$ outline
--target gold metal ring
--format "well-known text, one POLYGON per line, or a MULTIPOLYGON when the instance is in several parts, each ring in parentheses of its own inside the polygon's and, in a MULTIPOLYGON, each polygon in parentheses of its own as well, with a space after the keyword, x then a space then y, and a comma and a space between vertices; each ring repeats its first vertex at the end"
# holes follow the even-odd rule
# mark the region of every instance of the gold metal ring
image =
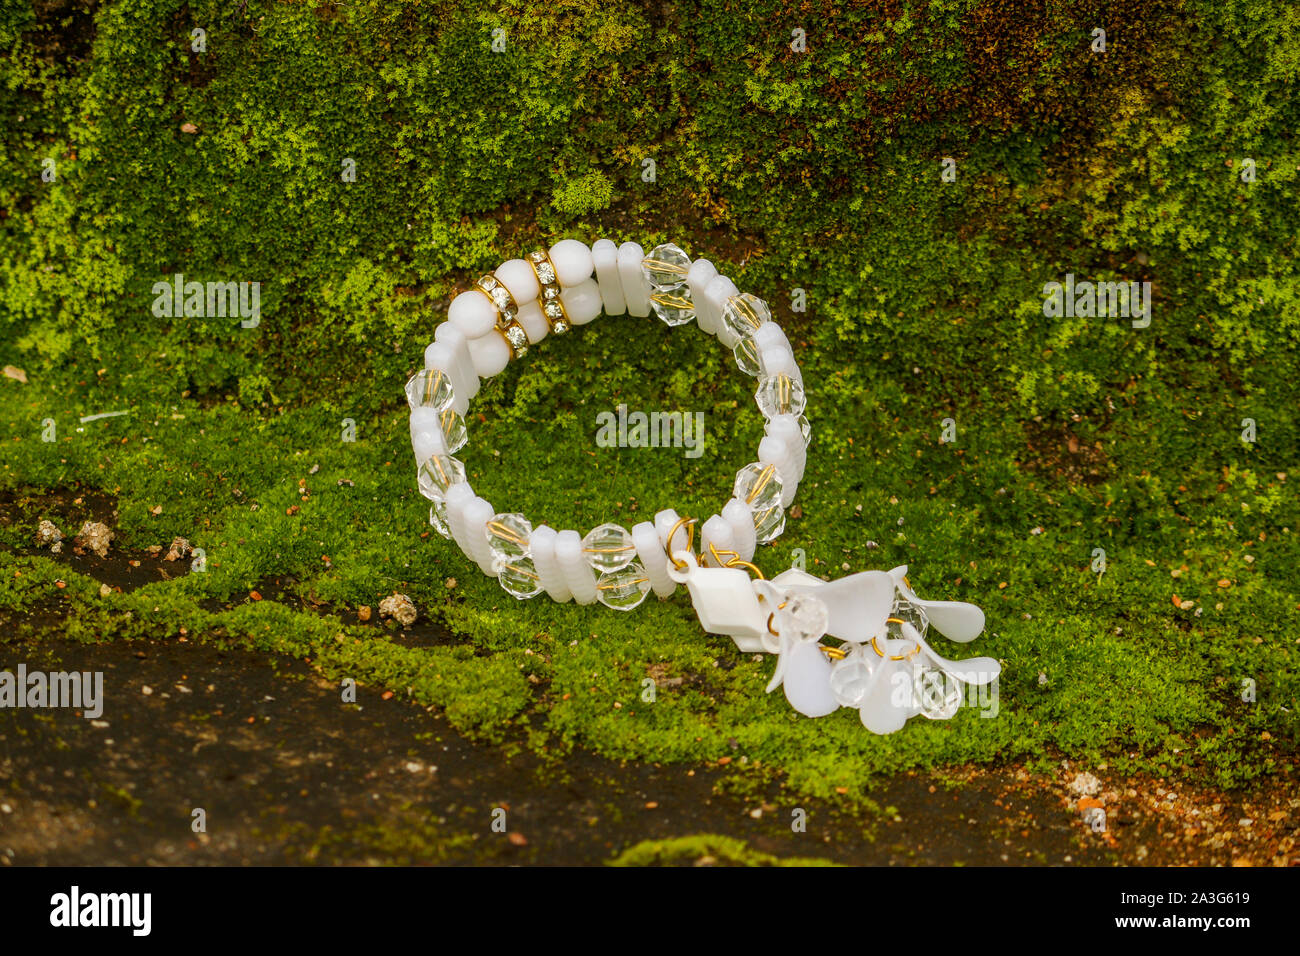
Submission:
MULTIPOLYGON (((900 661, 909 659, 916 656, 920 651, 920 646, 914 642, 912 650, 904 655, 889 655, 890 661, 900 661)), ((877 642, 877 638, 873 636, 870 642, 871 645, 879 657, 884 658, 886 657, 885 653, 881 650, 877 642)), ((888 621, 898 621, 892 618, 888 621)))
POLYGON ((678 530, 684 525, 687 527, 687 534, 686 551, 691 552, 694 538, 694 527, 696 519, 682 516, 674 525, 666 537, 666 551, 669 559, 677 570, 682 570, 688 566, 685 562, 678 559, 674 556, 672 546, 673 539, 678 530))

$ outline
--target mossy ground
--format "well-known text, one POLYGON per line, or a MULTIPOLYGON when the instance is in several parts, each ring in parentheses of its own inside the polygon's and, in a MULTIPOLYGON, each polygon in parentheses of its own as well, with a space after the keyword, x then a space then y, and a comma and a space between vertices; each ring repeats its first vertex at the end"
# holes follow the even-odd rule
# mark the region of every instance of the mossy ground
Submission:
MULTIPOLYGON (((1233 3, 1070 5, 1040 20, 995 3, 805 7, 723 2, 660 8, 598 5, 228 5, 158 3, 19 7, 2 22, 5 180, 0 187, 0 360, 24 368, 29 381, 0 380, 0 486, 22 495, 66 488, 116 499, 118 545, 137 548, 181 535, 206 551, 207 571, 109 597, 45 559, 0 554, 0 605, 20 615, 56 598, 70 605, 57 633, 86 641, 189 632, 310 659, 330 679, 352 676, 442 708, 459 731, 561 753, 572 746, 639 761, 732 761, 734 786, 779 774, 797 794, 862 800, 875 779, 908 768, 1070 758, 1236 785, 1294 771, 1300 667, 1296 273, 1296 14, 1233 3), (628 614, 510 598, 431 530, 415 484, 401 391, 452 291, 495 263, 563 235, 675 240, 773 303, 805 370, 814 435, 797 518, 756 560, 771 575, 802 549, 810 570, 826 576, 905 563, 920 594, 982 604, 990 627, 974 648, 1004 662, 997 717, 966 708, 947 724, 916 721, 890 738, 867 735, 850 711, 807 722, 762 689, 772 668, 699 631, 684 595, 628 614), (270 576, 291 576, 302 599, 353 608, 399 589, 463 638, 463 647, 410 648, 337 618, 245 596, 270 576), (263 282, 261 325, 152 316, 150 286, 172 274, 263 282), (1042 284, 1066 275, 1153 281, 1153 323, 1042 317, 1042 284), (1115 23, 1105 60, 1087 50, 1096 17, 1115 23), (810 31, 810 53, 791 53, 787 23, 810 31), (641 701, 645 677, 684 679, 641 701), (191 27, 206 27, 210 53, 190 52, 191 27), (940 183, 941 157, 958 158, 958 181, 940 183), (512 38, 504 54, 490 51, 495 26, 512 38), (1003 58, 982 53, 1000 36, 1013 48, 1003 58), (345 157, 358 159, 357 182, 340 179, 345 157), (938 442, 945 418, 956 421, 957 442, 938 442), (644 157, 656 159, 657 182, 641 182, 644 157), (1255 183, 1239 177, 1246 156, 1259 163, 1255 183), (42 158, 56 159, 57 180, 41 181, 42 158), (1244 417, 1257 422, 1257 442, 1241 441, 1244 417), (82 424, 79 417, 117 409, 129 414, 82 424), (807 312, 790 311, 795 288, 807 292, 807 312)), ((476 490, 498 506, 562 528, 642 520, 664 506, 704 518, 720 506, 762 432, 745 377, 702 333, 618 317, 544 343, 485 387, 473 407, 464 459, 476 490), (595 447, 596 414, 617 406, 705 413, 705 454, 595 447)), ((0 533, 8 546, 27 546, 41 514, 34 508, 0 533)))

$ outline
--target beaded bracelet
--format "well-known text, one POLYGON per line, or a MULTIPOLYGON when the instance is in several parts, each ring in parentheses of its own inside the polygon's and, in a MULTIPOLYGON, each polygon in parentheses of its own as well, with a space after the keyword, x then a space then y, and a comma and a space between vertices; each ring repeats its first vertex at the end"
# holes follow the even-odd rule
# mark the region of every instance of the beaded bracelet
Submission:
POLYGON ((830 583, 793 568, 768 581, 751 561, 757 546, 777 539, 804 472, 810 435, 803 381, 788 340, 761 299, 742 292, 707 259, 691 260, 679 246, 663 243, 646 255, 639 244, 601 239, 590 247, 570 238, 501 265, 454 299, 406 388, 420 493, 430 500, 429 523, 518 600, 546 593, 553 599, 631 611, 652 591, 664 599, 685 583, 705 632, 730 636, 741 651, 779 654, 769 692, 782 685, 792 706, 806 716, 823 716, 842 706, 858 708, 863 724, 878 734, 896 731, 914 714, 946 720, 961 706, 963 685, 980 687, 995 682, 1000 665, 989 657, 950 662, 934 652, 924 638, 930 624, 953 641, 970 641, 983 630, 984 614, 970 603, 920 600, 909 587, 905 568, 857 573, 830 583), (519 513, 500 513, 471 490, 463 464, 454 456, 468 441, 464 415, 482 380, 495 375, 545 337, 593 321, 602 311, 609 315, 656 316, 671 327, 695 322, 732 349, 738 368, 757 379, 755 399, 766 421, 756 460, 737 471, 731 500, 700 526, 700 551, 694 549, 696 521, 668 508, 629 529, 604 523, 585 535, 533 525, 519 513), (822 642, 827 635, 845 642, 839 647, 822 642))

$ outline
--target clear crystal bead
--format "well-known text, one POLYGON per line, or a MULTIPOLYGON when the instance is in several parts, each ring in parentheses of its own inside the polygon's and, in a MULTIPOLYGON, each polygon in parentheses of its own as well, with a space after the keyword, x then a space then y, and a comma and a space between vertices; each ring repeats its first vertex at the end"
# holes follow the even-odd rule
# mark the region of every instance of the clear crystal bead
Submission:
POLYGON ((467 430, 463 418, 451 408, 442 411, 439 417, 439 422, 449 453, 453 454, 465 446, 467 439, 467 430))
POLYGON ((419 466, 417 473, 419 491, 425 497, 434 501, 444 499, 448 486, 467 480, 464 464, 454 457, 441 455, 432 455, 419 466))
POLYGON ((445 499, 434 499, 431 505, 429 515, 429 523, 443 538, 450 538, 451 534, 447 520, 445 499))
MULTIPOLYGON (((913 626, 924 639, 928 628, 928 618, 923 608, 910 602, 904 598, 899 597, 895 600, 889 617, 904 621, 913 626)), ((891 632, 888 636, 902 638, 901 627, 891 622, 891 632)))
POLYGON ((520 600, 532 598, 541 592, 542 586, 532 559, 524 555, 510 558, 494 560, 493 566, 500 584, 505 591, 520 600))
POLYGON ((803 439, 806 449, 809 445, 811 440, 811 425, 806 415, 800 415, 797 420, 803 439))
POLYGON ((530 555, 530 538, 532 531, 531 523, 520 513, 497 513, 486 523, 485 532, 494 561, 505 561, 530 555))
POLYGON ((755 397, 760 410, 764 416, 769 419, 779 415, 802 415, 806 405, 806 398, 802 382, 784 373, 778 373, 761 379, 755 397))
POLYGON ((607 607, 618 610, 630 610, 638 606, 645 599, 651 587, 647 573, 639 561, 634 561, 619 570, 601 574, 597 581, 597 596, 599 601, 607 607))
POLYGON ((754 461, 737 472, 733 486, 733 495, 741 500, 754 512, 767 511, 773 504, 780 505, 783 491, 782 479, 775 466, 754 461))
POLYGON ((673 292, 683 288, 691 265, 691 260, 681 248, 672 243, 665 243, 654 248, 642 261, 641 267, 643 275, 654 292, 673 292))
POLYGON ((752 338, 747 337, 739 340, 733 350, 736 362, 741 371, 751 376, 757 376, 760 370, 760 360, 757 348, 752 338))
POLYGON ((922 715, 934 720, 946 720, 954 716, 960 708, 963 696, 961 683, 942 671, 922 665, 915 670, 913 681, 915 701, 922 715))
POLYGON ((651 297, 651 306, 658 317, 670 327, 680 326, 695 319, 695 311, 690 289, 683 285, 680 289, 670 292, 652 292, 651 297))
POLYGON ((756 542, 761 545, 770 543, 779 537, 783 533, 785 526, 785 511, 779 502, 762 511, 755 511, 753 514, 755 526, 756 542))
POLYGON ((583 540, 584 551, 591 566, 598 572, 612 573, 626 567, 636 556, 636 549, 630 532, 618 524, 606 523, 590 531, 583 540))
POLYGON ((729 298, 723 310, 722 321, 732 334, 741 339, 749 338, 760 326, 771 319, 771 313, 765 302, 752 294, 744 293, 729 298))
POLYGON ((814 595, 796 592, 785 599, 784 606, 779 608, 779 629, 783 637, 791 637, 799 641, 816 641, 825 635, 828 624, 828 612, 824 603, 814 595))
POLYGON ((866 695, 868 683, 874 670, 874 665, 863 648, 854 646, 844 659, 835 662, 832 666, 829 682, 832 693, 840 706, 855 707, 860 706, 866 695))
POLYGON ((440 369, 426 369, 415 372, 408 380, 405 389, 409 404, 412 409, 419 407, 432 407, 440 411, 450 406, 454 397, 452 384, 449 376, 440 369))

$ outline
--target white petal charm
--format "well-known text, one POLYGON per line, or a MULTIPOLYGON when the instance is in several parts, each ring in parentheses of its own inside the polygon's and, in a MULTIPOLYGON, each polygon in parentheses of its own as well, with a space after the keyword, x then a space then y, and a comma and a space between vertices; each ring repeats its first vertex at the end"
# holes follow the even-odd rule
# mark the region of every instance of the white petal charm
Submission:
MULTIPOLYGON (((816 587, 815 594, 826 607, 828 615, 827 634, 860 644, 883 635, 894 597, 894 581, 888 573, 879 571, 857 573, 816 587)), ((791 590, 802 590, 804 587, 792 587, 791 590)))
POLYGON ((817 642, 796 641, 789 651, 782 654, 782 659, 786 658, 782 683, 786 698, 794 709, 808 717, 815 718, 825 716, 838 709, 840 705, 831 689, 831 665, 817 642))
POLYGON ((859 708, 861 722, 868 729, 877 734, 887 734, 895 732, 905 725, 912 699, 911 668, 892 658, 906 653, 905 642, 881 641, 885 651, 876 666, 868 683, 868 690, 859 708))
POLYGON ((932 626, 947 638, 956 642, 965 643, 972 641, 983 631, 985 624, 985 613, 977 606, 965 602, 921 600, 905 581, 907 566, 901 566, 891 570, 890 574, 894 578, 898 591, 909 601, 923 610, 932 626))

